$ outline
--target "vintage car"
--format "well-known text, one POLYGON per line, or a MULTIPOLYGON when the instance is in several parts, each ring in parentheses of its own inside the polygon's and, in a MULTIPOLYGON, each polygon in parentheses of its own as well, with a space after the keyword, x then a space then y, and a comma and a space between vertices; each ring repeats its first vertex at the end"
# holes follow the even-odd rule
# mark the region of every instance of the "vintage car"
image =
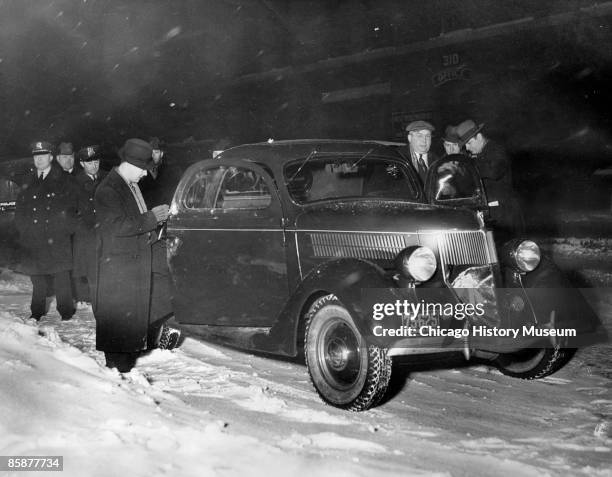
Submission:
POLYGON ((463 156, 451 156, 432 165, 424 186, 396 144, 368 141, 294 140, 245 145, 228 149, 214 159, 200 161, 187 169, 175 192, 167 228, 168 259, 175 289, 174 301, 176 320, 188 330, 211 329, 234 345, 261 352, 287 356, 303 354, 314 388, 327 404, 355 411, 368 409, 380 400, 389 385, 393 356, 455 352, 487 359, 507 375, 528 379, 540 378, 555 372, 570 359, 576 347, 599 333, 599 321, 577 290, 572 289, 552 263, 542 256, 536 243, 518 238, 498 245, 482 217, 487 203, 476 171, 463 156))

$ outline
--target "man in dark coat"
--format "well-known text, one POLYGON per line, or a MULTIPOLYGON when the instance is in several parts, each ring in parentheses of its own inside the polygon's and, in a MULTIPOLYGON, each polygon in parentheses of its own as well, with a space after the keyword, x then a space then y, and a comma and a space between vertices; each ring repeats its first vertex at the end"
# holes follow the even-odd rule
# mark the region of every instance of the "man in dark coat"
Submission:
POLYGON ((484 124, 477 125, 473 120, 467 120, 457 125, 457 131, 463 144, 474 159, 475 164, 483 183, 489 207, 491 225, 503 235, 515 236, 523 232, 523 222, 522 215, 518 201, 513 190, 510 160, 506 151, 502 146, 493 141, 482 132, 484 124))
POLYGON ((401 148, 400 151, 415 169, 424 184, 429 166, 435 162, 438 158, 434 153, 430 151, 432 138, 432 134, 435 129, 433 125, 426 121, 419 120, 409 123, 406 127, 408 148, 401 148))
POLYGON ((153 149, 152 157, 155 165, 149 174, 139 183, 143 196, 148 207, 165 203, 171 203, 175 190, 181 178, 183 170, 176 164, 170 164, 165 156, 165 151, 161 149, 159 138, 153 137, 149 141, 153 149))
POLYGON ((98 225, 97 234, 99 272, 93 307, 97 325, 96 348, 105 352, 107 367, 115 367, 121 372, 127 372, 134 366, 137 358, 142 351, 156 347, 163 324, 172 314, 169 272, 165 258, 165 249, 161 244, 157 232, 158 226, 167 220, 169 209, 167 204, 157 206, 148 211, 137 182, 153 168, 152 149, 149 143, 140 139, 128 139, 119 152, 122 162, 107 175, 95 192, 94 201, 98 225))
POLYGON ((107 174, 105 170, 100 170, 100 146, 94 145, 83 148, 77 152, 77 157, 82 168, 77 173, 74 178, 77 196, 77 209, 78 223, 73 242, 74 258, 73 277, 76 287, 77 309, 87 307, 87 302, 90 302, 95 290, 91 290, 92 285, 95 281, 96 265, 96 220, 94 204, 94 193, 98 186, 107 174))
POLYGON ((33 287, 31 306, 31 317, 38 321, 46 312, 46 299, 51 285, 54 289, 57 301, 57 308, 63 320, 69 320, 74 315, 74 308, 70 277, 72 266, 72 251, 71 236, 74 232, 76 221, 76 202, 73 196, 70 178, 57 167, 51 166, 53 147, 47 142, 37 142, 32 147, 35 169, 26 181, 16 203, 15 223, 20 235, 20 242, 24 252, 21 264, 21 271, 30 275, 33 287))

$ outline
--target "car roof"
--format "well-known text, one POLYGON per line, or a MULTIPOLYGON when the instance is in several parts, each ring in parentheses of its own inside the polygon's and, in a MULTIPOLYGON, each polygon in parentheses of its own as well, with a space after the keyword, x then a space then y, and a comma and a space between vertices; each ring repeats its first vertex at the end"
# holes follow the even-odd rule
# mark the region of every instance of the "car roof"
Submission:
POLYGON ((358 154, 380 154, 390 156, 398 156, 397 148, 405 145, 404 143, 372 140, 313 139, 298 139, 294 140, 270 140, 266 142, 247 144, 233 147, 224 151, 220 154, 219 159, 230 158, 238 158, 249 159, 267 164, 276 164, 288 162, 299 158, 303 158, 314 151, 321 154, 335 153, 358 154))

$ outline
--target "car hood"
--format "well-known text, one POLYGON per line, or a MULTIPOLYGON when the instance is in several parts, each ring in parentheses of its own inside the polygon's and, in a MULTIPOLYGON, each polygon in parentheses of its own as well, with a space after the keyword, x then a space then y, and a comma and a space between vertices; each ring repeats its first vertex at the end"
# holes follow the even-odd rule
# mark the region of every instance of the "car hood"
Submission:
POLYGON ((412 232, 430 230, 474 230, 481 227, 475 213, 470 210, 430 205, 419 203, 389 200, 369 200, 359 199, 328 202, 307 205, 296 219, 296 228, 303 230, 332 230, 355 231, 396 232, 412 232))

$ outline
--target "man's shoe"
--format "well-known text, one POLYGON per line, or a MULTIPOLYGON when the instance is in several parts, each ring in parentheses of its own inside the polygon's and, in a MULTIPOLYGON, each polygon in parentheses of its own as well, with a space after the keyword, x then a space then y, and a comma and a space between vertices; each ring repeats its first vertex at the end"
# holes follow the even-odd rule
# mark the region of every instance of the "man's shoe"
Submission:
POLYGON ((73 315, 65 315, 61 317, 61 320, 64 321, 68 321, 72 319, 73 315))
POLYGON ((37 321, 38 322, 43 317, 41 316, 32 315, 29 318, 29 319, 33 319, 37 321))
POLYGON ((158 348, 161 349, 171 350, 177 347, 178 345, 181 333, 180 330, 176 329, 165 324, 162 325, 162 329, 159 341, 158 348))
POLYGON ((105 352, 105 356, 106 366, 109 368, 115 368, 121 373, 127 373, 135 366, 138 353, 120 352, 105 352))

